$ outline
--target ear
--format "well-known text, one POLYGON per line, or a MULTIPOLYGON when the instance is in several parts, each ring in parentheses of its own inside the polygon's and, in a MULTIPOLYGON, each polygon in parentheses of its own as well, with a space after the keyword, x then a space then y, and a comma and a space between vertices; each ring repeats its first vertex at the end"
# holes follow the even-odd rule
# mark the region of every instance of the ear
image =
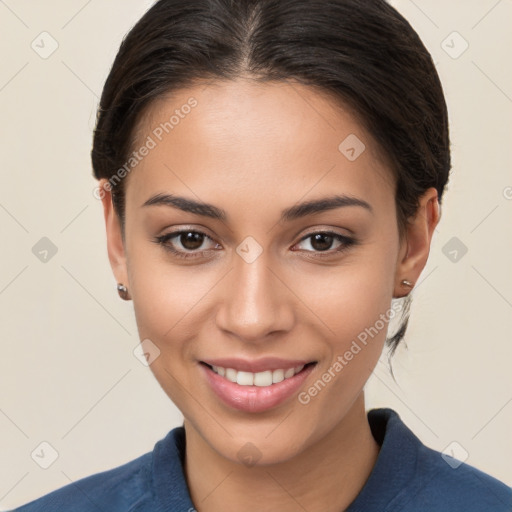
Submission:
POLYGON ((440 212, 437 191, 433 186, 424 192, 420 199, 420 204, 414 217, 408 221, 406 235, 401 245, 396 269, 395 282, 394 297, 398 298, 407 295, 412 288, 402 285, 401 282, 404 278, 415 284, 425 266, 428 259, 432 237, 440 218, 440 212))
POLYGON ((127 262, 124 244, 122 239, 120 219, 114 209, 112 198, 112 194, 107 179, 101 179, 99 183, 100 196, 102 201, 105 221, 107 241, 107 248, 109 260, 117 283, 122 283, 126 288, 130 289, 128 279, 127 262))

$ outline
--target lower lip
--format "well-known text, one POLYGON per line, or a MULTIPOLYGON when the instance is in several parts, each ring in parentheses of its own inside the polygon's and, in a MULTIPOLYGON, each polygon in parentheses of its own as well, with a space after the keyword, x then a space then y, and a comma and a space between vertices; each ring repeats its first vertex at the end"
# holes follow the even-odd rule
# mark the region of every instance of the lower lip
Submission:
POLYGON ((314 364, 305 367, 302 371, 290 378, 284 380, 278 383, 263 387, 257 386, 243 386, 232 382, 217 374, 209 367, 202 363, 200 365, 212 389, 225 404, 235 409, 247 412, 262 412, 280 404, 297 392, 300 387, 316 365, 314 364))

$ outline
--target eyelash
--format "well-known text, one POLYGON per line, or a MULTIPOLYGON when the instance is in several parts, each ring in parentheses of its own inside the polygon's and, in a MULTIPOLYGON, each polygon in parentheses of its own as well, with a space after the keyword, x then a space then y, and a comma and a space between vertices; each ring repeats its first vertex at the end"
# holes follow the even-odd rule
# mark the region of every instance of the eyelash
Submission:
MULTIPOLYGON (((160 245, 174 256, 183 259, 194 259, 200 257, 205 251, 200 251, 191 253, 187 253, 177 250, 168 243, 169 240, 186 233, 193 233, 201 235, 213 241, 206 233, 198 230, 187 229, 185 230, 177 231, 160 236, 155 238, 154 242, 160 245)), ((305 251, 315 253, 314 258, 332 257, 335 254, 340 254, 359 243, 355 238, 348 237, 335 232, 327 231, 317 231, 305 235, 298 243, 302 242, 312 237, 317 234, 330 235, 343 244, 338 248, 325 251, 305 251)))

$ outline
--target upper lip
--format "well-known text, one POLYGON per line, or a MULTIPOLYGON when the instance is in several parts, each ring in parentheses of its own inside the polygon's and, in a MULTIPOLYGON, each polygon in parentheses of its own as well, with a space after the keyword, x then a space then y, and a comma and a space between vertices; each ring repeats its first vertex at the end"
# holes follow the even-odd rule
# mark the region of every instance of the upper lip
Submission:
POLYGON ((287 369, 308 364, 314 362, 310 360, 297 360, 285 359, 274 357, 264 357, 264 358, 252 360, 248 360, 239 358, 222 358, 202 360, 201 362, 205 363, 211 366, 217 366, 225 368, 230 368, 241 371, 256 373, 268 370, 287 369))

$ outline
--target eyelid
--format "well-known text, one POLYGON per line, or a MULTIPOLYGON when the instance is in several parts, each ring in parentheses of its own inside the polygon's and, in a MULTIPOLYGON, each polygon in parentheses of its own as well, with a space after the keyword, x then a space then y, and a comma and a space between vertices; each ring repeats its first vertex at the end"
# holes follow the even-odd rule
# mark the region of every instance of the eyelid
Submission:
POLYGON ((300 240, 305 236, 309 236, 313 235, 317 233, 334 233, 345 237, 350 238, 355 236, 355 232, 347 227, 336 227, 329 225, 321 225, 316 224, 300 230, 296 235, 296 237, 301 236, 300 240), (302 236, 301 233, 305 233, 302 236))
POLYGON ((344 233, 342 228, 330 226, 315 225, 313 226, 309 226, 300 230, 292 237, 298 241, 293 244, 295 245, 306 238, 310 237, 316 234, 327 234, 338 235, 342 237, 348 238, 352 238, 352 231, 345 229, 345 231, 349 231, 349 233, 344 233))

